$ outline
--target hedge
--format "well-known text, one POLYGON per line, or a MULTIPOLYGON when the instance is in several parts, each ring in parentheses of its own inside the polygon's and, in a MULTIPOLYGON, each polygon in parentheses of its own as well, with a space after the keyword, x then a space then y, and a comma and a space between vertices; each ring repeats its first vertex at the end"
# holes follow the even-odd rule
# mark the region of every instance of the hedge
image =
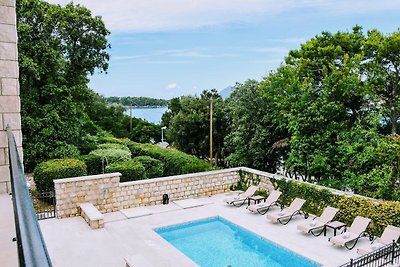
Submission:
MULTIPOLYGON (((297 197, 306 200, 302 210, 309 213, 317 216, 321 215, 325 207, 330 206, 340 209, 334 219, 345 223, 350 226, 356 216, 361 216, 369 218, 372 220, 368 230, 372 235, 380 236, 387 225, 391 225, 400 227, 400 202, 394 201, 379 201, 372 199, 356 196, 339 195, 326 188, 321 188, 307 183, 291 180, 269 178, 275 188, 280 190, 282 194, 279 200, 281 204, 288 205, 297 197)), ((250 184, 259 184, 260 180, 260 176, 245 172, 239 171, 240 178, 238 183, 232 186, 231 189, 238 189, 245 190, 250 184)), ((261 191, 256 194, 267 195, 266 191, 261 191)))
POLYGON ((162 177, 164 170, 164 166, 162 162, 149 156, 139 156, 134 158, 134 161, 136 161, 140 163, 144 166, 146 175, 147 178, 151 178, 162 177))
POLYGON ((135 160, 128 160, 130 161, 116 162, 106 167, 105 171, 107 172, 105 173, 119 172, 122 174, 120 178, 120 182, 124 182, 131 181, 146 179, 146 175, 145 168, 141 163, 135 160))
POLYGON ((35 168, 33 174, 33 178, 35 182, 37 191, 42 192, 49 191, 54 189, 54 185, 53 180, 67 178, 72 177, 87 176, 87 169, 86 165, 83 161, 75 159, 54 159, 38 164, 35 168))
POLYGON ((387 225, 400 226, 400 202, 394 201, 378 201, 371 199, 355 196, 338 195, 327 189, 318 188, 310 184, 303 183, 296 181, 288 181, 283 179, 279 180, 271 179, 273 183, 282 193, 281 201, 285 204, 289 204, 295 197, 299 197, 305 199, 304 211, 314 214, 319 216, 325 207, 330 206, 340 209, 335 218, 335 219, 350 225, 356 216, 361 216, 369 218, 373 221, 372 222, 369 227, 369 231, 371 234, 380 236, 387 225))
POLYGON ((100 144, 96 147, 99 149, 118 149, 128 151, 130 154, 130 150, 126 145, 115 143, 102 143, 104 144, 100 144))
POLYGON ((131 153, 125 150, 119 149, 107 148, 109 149, 98 149, 91 151, 88 155, 81 158, 85 162, 88 167, 88 174, 92 175, 95 174, 99 174, 104 173, 105 167, 113 163, 121 161, 126 161, 131 159, 131 153))
POLYGON ((149 156, 156 159, 160 160, 164 165, 164 176, 168 176, 206 171, 214 169, 209 165, 209 163, 196 157, 177 150, 170 148, 163 148, 157 145, 146 144, 142 144, 131 142, 127 145, 131 151, 133 157, 140 156, 149 156))

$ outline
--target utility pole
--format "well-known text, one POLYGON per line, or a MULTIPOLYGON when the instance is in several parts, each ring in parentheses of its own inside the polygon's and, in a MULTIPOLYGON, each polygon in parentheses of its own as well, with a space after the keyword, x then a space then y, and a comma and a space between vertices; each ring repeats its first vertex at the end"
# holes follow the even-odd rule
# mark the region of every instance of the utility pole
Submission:
POLYGON ((213 99, 211 96, 210 103, 210 164, 212 167, 213 163, 213 99))
POLYGON ((132 105, 128 108, 130 108, 130 134, 132 131, 132 105))

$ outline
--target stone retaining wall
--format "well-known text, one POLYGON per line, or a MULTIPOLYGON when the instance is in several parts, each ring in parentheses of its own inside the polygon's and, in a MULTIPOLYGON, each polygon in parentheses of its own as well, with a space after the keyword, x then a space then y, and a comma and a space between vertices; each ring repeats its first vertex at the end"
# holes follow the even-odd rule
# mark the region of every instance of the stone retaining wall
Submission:
MULTIPOLYGON (((170 201, 189 198, 193 198, 218 194, 229 191, 231 185, 237 183, 240 178, 240 173, 247 174, 252 174, 255 180, 259 181, 259 185, 260 189, 268 191, 275 190, 269 178, 282 179, 290 179, 283 176, 244 167, 174 176, 120 183, 120 173, 115 173, 54 180, 56 196, 56 212, 58 218, 63 218, 80 215, 78 207, 80 203, 89 202, 93 204, 101 213, 111 212, 134 207, 161 204, 162 200, 163 194, 168 194, 170 201)), ((335 194, 343 194, 352 196, 353 194, 316 185, 310 184, 317 187, 329 189, 335 194)))
POLYGON ((239 180, 238 168, 229 169, 191 174, 181 175, 136 181, 119 183, 121 173, 115 173, 73 178, 54 180, 56 196, 56 210, 58 218, 70 217, 79 215, 78 207, 80 203, 87 202, 91 202, 101 213, 111 212, 133 207, 161 204, 163 194, 168 194, 171 201, 179 199, 193 198, 203 196, 213 195, 229 191, 230 186, 239 180))

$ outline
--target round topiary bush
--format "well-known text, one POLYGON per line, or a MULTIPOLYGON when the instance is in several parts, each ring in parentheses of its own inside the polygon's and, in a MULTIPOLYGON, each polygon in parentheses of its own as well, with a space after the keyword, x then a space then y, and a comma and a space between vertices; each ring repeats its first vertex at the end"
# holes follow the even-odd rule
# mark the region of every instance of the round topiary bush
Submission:
POLYGON ((131 153, 125 150, 119 149, 107 148, 109 149, 97 149, 90 152, 89 155, 82 157, 88 167, 88 173, 91 175, 104 173, 107 166, 113 163, 122 161, 126 161, 131 159, 131 153))
POLYGON ((37 191, 42 192, 49 191, 54 189, 54 185, 53 180, 66 178, 83 176, 87 175, 87 166, 83 161, 75 159, 54 159, 38 164, 35 168, 33 174, 33 178, 36 185, 37 191))
POLYGON ((164 170, 164 164, 159 160, 153 158, 149 156, 139 156, 134 158, 134 161, 140 162, 144 167, 145 168, 146 176, 147 178, 151 178, 162 177, 164 170))
POLYGON ((146 179, 145 167, 139 162, 134 160, 128 160, 130 161, 116 162, 106 167, 106 173, 120 172, 122 175, 120 178, 120 182, 124 182, 131 181, 146 179))

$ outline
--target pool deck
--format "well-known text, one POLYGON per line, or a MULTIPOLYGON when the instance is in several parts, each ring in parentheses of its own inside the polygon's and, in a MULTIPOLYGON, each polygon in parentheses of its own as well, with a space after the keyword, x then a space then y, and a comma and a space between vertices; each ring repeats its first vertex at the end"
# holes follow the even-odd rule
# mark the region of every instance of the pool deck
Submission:
MULTIPOLYGON (((70 266, 121 266, 125 266, 125 258, 130 258, 136 267, 158 266, 162 267, 175 266, 197 266, 196 264, 155 233, 152 229, 165 226, 216 216, 220 216, 261 236, 325 266, 338 266, 358 256, 355 249, 349 251, 342 247, 335 247, 328 242, 328 237, 332 236, 333 232, 328 230, 326 238, 322 235, 318 237, 303 234, 297 230, 297 225, 311 220, 298 216, 285 226, 267 221, 265 216, 254 214, 246 210, 246 204, 239 208, 229 206, 223 203, 223 199, 227 197, 227 193, 211 197, 180 201, 166 205, 141 207, 105 214, 105 225, 103 229, 92 230, 81 217, 76 217, 64 219, 50 219, 39 221, 47 245, 50 256, 55 267, 70 266)), ((369 241, 363 237, 355 248, 367 245, 369 241)), ((269 213, 278 212, 279 208, 270 209, 269 213)))

